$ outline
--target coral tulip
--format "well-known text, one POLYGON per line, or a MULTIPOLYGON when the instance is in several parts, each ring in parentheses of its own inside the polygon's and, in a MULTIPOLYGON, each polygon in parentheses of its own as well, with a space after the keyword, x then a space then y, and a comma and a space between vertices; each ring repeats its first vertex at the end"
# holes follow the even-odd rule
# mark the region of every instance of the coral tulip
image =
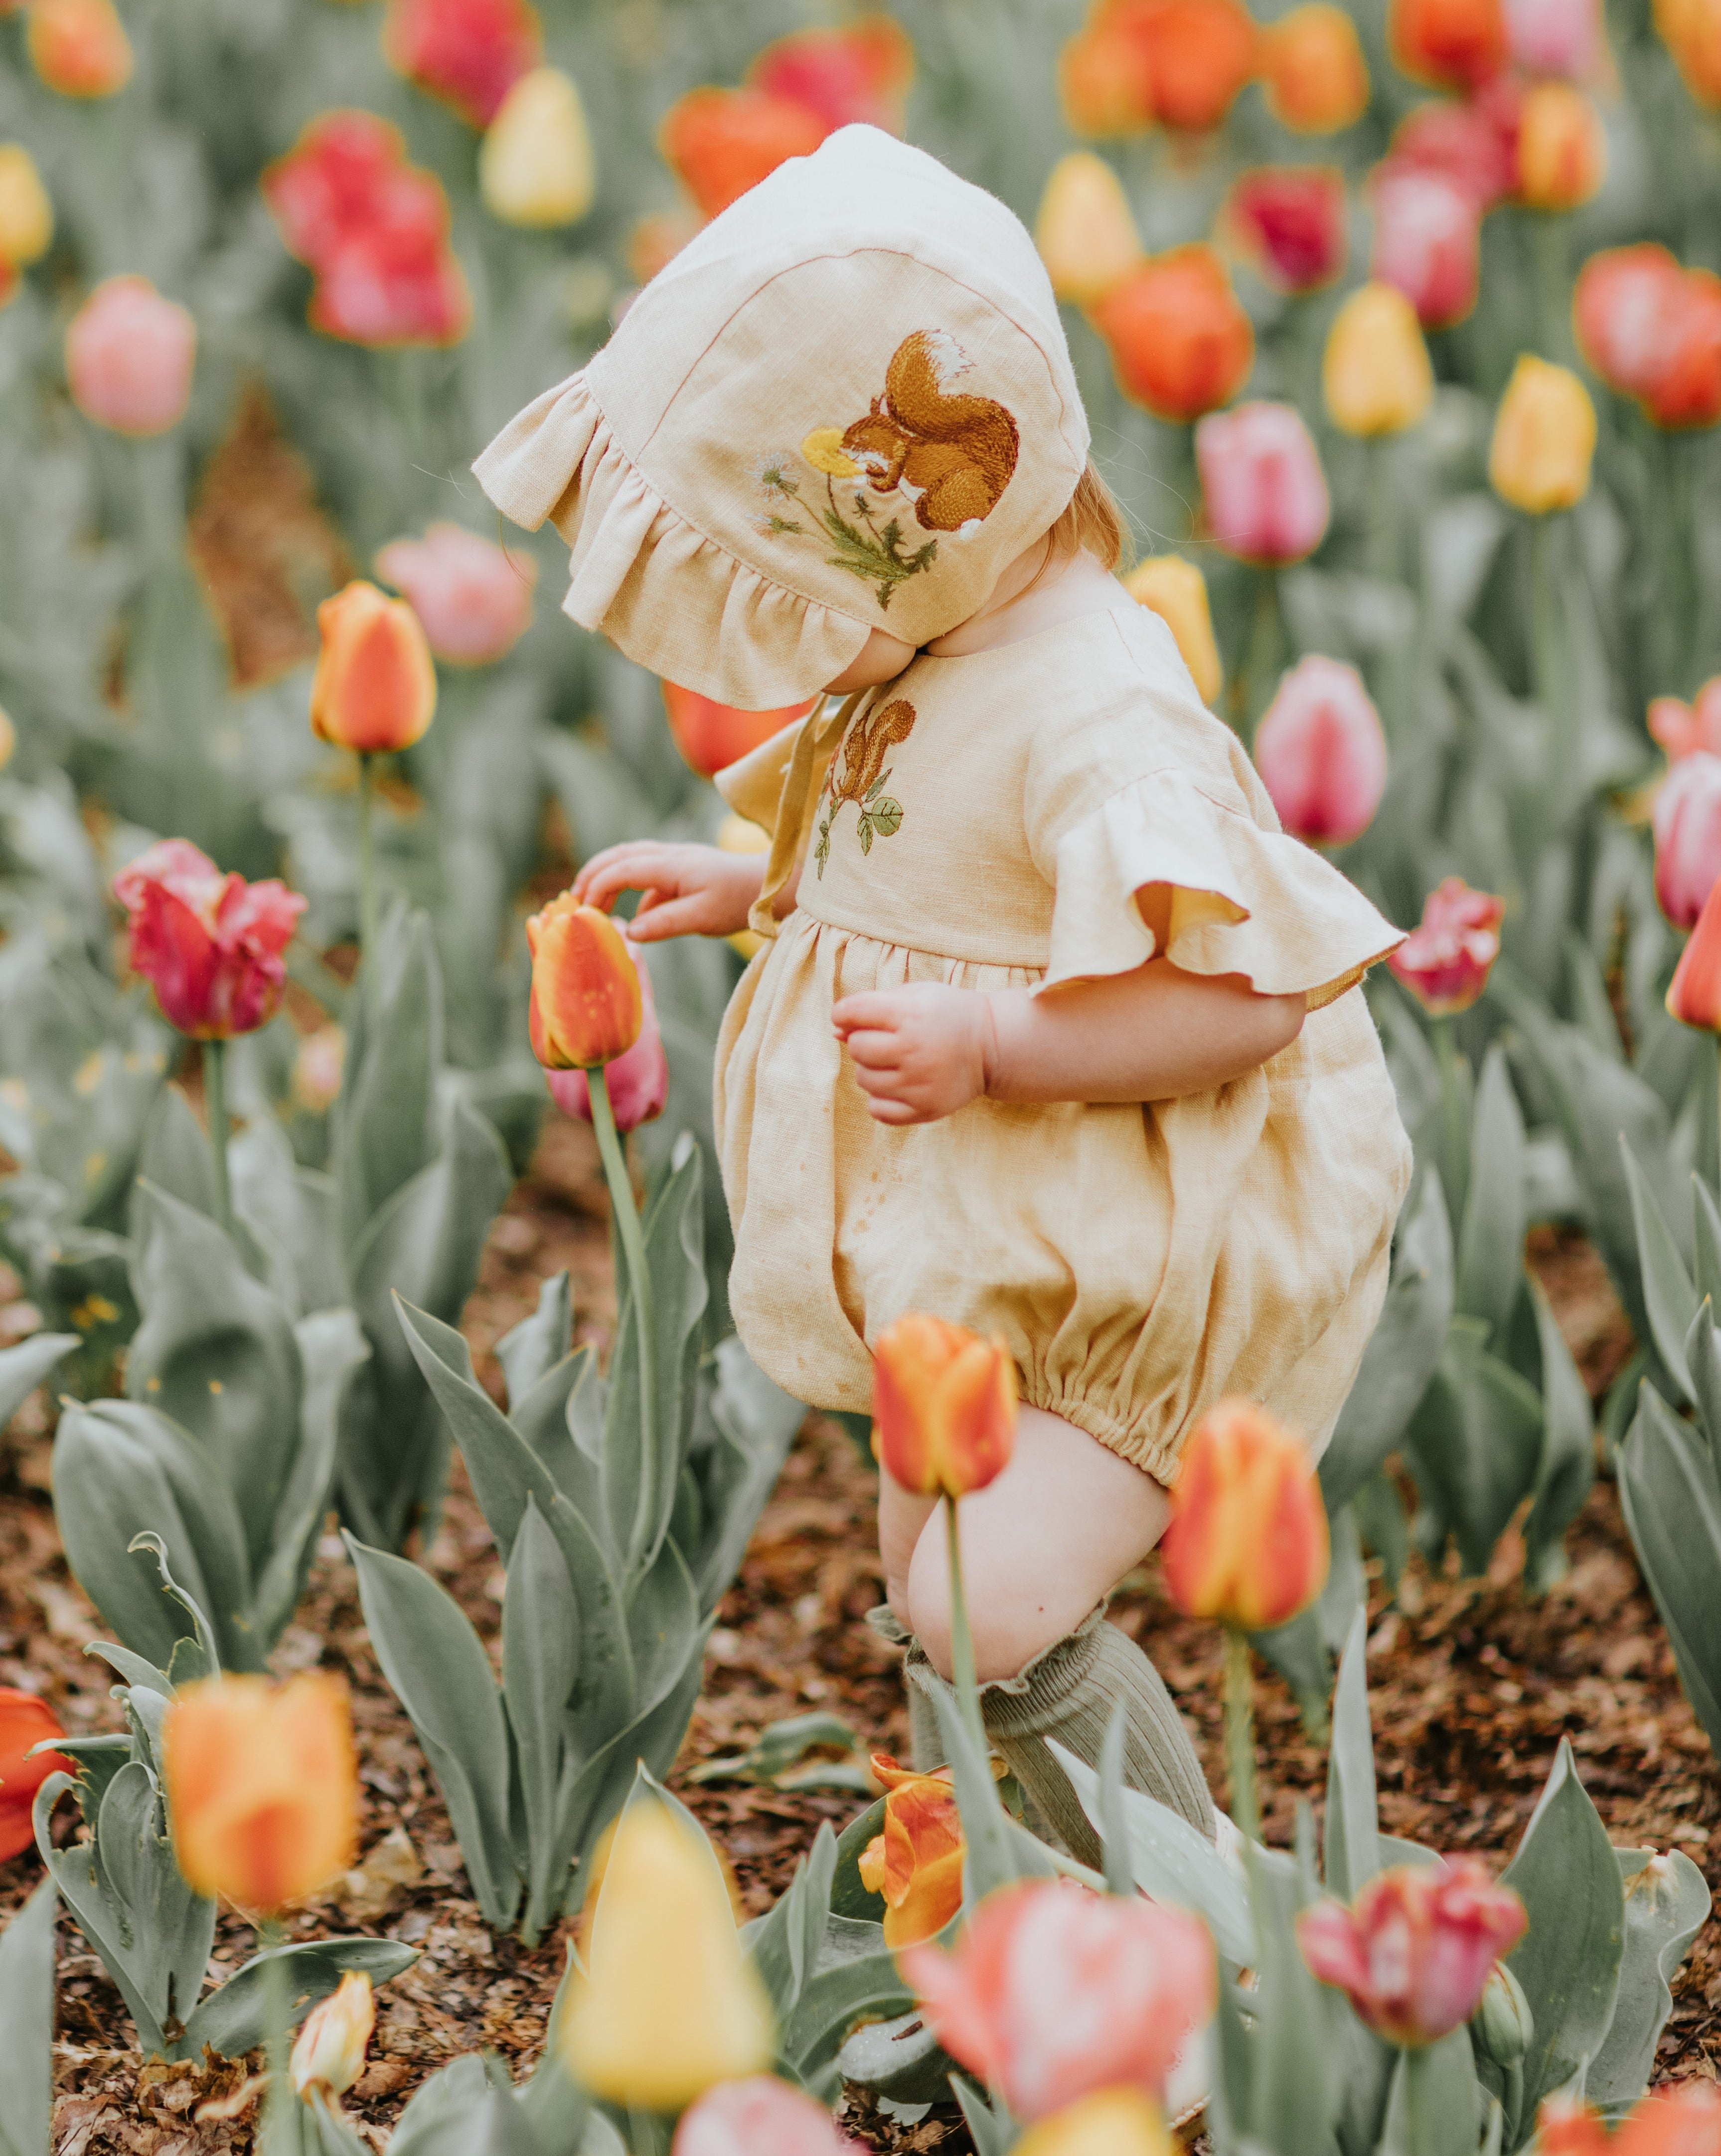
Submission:
POLYGON ((671 2156, 860 2156, 858 2146, 838 2132, 828 2111, 813 2097, 767 2074, 718 2084, 706 2092, 681 2118, 672 2144, 671 2156))
POLYGON ((1498 928, 1505 911, 1503 899, 1471 888, 1458 877, 1448 877, 1426 897, 1420 924, 1387 959, 1389 968, 1433 1017, 1455 1014, 1470 1008, 1481 996, 1500 947, 1498 928))
POLYGON ((61 95, 82 100, 110 97, 126 87, 133 72, 133 54, 123 25, 111 0, 29 0, 26 31, 27 47, 33 66, 44 85, 61 95))
POLYGON ((1209 526, 1219 547, 1240 558, 1266 566, 1281 566, 1303 559, 1319 546, 1327 529, 1331 506, 1314 439, 1298 413, 1289 404, 1256 402, 1202 419, 1195 432, 1195 453, 1209 526))
POLYGON ((618 925, 598 909, 578 905, 565 891, 526 922, 526 932, 532 962, 529 1028, 534 1055, 547 1070, 586 1070, 617 1060, 638 1040, 645 1020, 642 978, 618 925))
POLYGON ((749 753, 788 725, 803 716, 810 707, 810 702, 757 713, 732 707, 665 680, 660 684, 670 732, 683 757, 693 770, 708 778, 749 753))
POLYGON ((1103 0, 1098 19, 1133 46, 1149 97, 1151 117, 1170 130, 1203 133, 1220 126, 1256 67, 1256 28, 1239 0, 1103 0))
POLYGON ((798 103, 817 116, 829 131, 859 122, 901 134, 903 123, 903 102, 914 74, 914 48, 901 26, 886 14, 855 17, 835 28, 814 28, 792 33, 766 47, 748 66, 747 82, 772 96, 798 103))
POLYGON ((1311 654, 1287 672, 1258 727, 1253 746, 1254 760, 1285 829, 1313 845, 1348 844, 1366 829, 1380 803, 1387 777, 1387 747, 1379 717, 1355 668, 1329 658, 1311 654))
POLYGON ((1572 507, 1587 492, 1598 428, 1594 406, 1580 379, 1570 371, 1526 353, 1519 357, 1498 412, 1490 449, 1488 470, 1491 482, 1503 499, 1527 514, 1543 515, 1572 507))
POLYGON ((823 118, 802 103, 757 89, 730 90, 706 86, 689 91, 672 106, 661 124, 658 138, 663 155, 706 218, 712 218, 788 160, 812 153, 830 131, 823 118))
POLYGON ((1179 2156, 1180 2144, 1168 2133, 1159 2107, 1135 2090, 1119 2088, 1098 2091, 1031 2128, 1014 2146, 1014 2156, 1179 2156))
POLYGON ((1036 243, 1057 297, 1083 306, 1097 302, 1133 270, 1143 259, 1142 245, 1128 198, 1112 167, 1090 151, 1066 153, 1053 167, 1043 193, 1035 228, 1036 243))
POLYGON ((37 1789, 53 1773, 75 1774, 78 1770, 72 1759, 52 1751, 29 1756, 33 1747, 64 1733, 48 1704, 34 1694, 15 1687, 0 1687, 0 1862, 8 1862, 33 1845, 33 1806, 37 1789))
POLYGON ((0 259, 0 310, 3 308, 16 298, 22 286, 22 275, 16 266, 0 259))
POLYGON ((1319 1486, 1302 1445, 1264 1410, 1244 1399, 1223 1399, 1200 1418, 1185 1443, 1172 1497, 1172 1521, 1162 1546, 1167 1591, 1183 1613, 1253 1632, 1286 1624, 1318 1596, 1326 1581, 1329 1559, 1328 1527, 1319 1486))
POLYGON ((295 2090, 302 2099, 317 2090, 337 2097, 349 2089, 362 2074, 374 2024, 374 2001, 371 1979, 362 1972, 344 1974, 336 1990, 319 2001, 305 2019, 291 2051, 290 2069, 295 2090))
POLYGON ((1391 0, 1388 27, 1389 42, 1395 64, 1414 79, 1437 87, 1467 92, 1477 90, 1503 68, 1507 56, 1506 28, 1501 0, 1391 0))
POLYGON ((1591 199, 1601 187, 1608 164, 1606 139, 1596 107, 1582 91, 1560 80, 1534 85, 1522 100, 1518 140, 1517 192, 1527 207, 1547 211, 1568 213, 1591 199))
POLYGON ((1585 261, 1576 280, 1573 305, 1574 328, 1579 347, 1587 362, 1610 387, 1624 394, 1646 399, 1653 394, 1666 372, 1685 296, 1685 273, 1667 248, 1653 242, 1600 252, 1585 261))
POLYGON ((1388 1869, 1365 1883, 1351 1907, 1328 1900, 1304 1911, 1297 1921, 1298 1940, 1305 1961, 1319 1981, 1343 1989, 1361 2020, 1387 2041, 1408 2048, 1431 2045, 1467 2021, 1477 2008, 1494 1963, 1515 1945, 1528 1927, 1528 1914, 1515 1892, 1494 1883, 1479 1859, 1459 1858, 1433 1866, 1400 1866, 1388 1869))
POLYGON ((1688 1026, 1721 1034, 1721 878, 1718 878, 1704 902, 1677 965, 1667 993, 1666 1006, 1671 1016, 1688 1026))
POLYGON ((322 741, 362 753, 398 752, 413 746, 425 733, 434 715, 438 685, 426 635, 417 613, 406 599, 392 600, 367 581, 356 580, 318 606, 317 618, 321 649, 311 690, 310 716, 313 731, 322 741))
POLYGON ((1271 285, 1290 294, 1306 294, 1333 282, 1343 270, 1346 250, 1346 200, 1343 175, 1336 167, 1263 167, 1242 173, 1230 192, 1225 218, 1225 229, 1271 285))
POLYGON ((1369 70, 1350 13, 1326 0, 1305 0, 1259 33, 1258 64, 1268 108, 1281 124, 1299 133, 1331 133, 1349 127, 1366 112, 1370 94, 1369 70))
POLYGON ((1214 634, 1206 582, 1200 568, 1176 555, 1168 555, 1145 558, 1123 578, 1125 588, 1139 603, 1159 615, 1169 624, 1201 701, 1210 706, 1215 705, 1223 685, 1223 671, 1214 634))
POLYGON ((771 2063, 773 2040, 769 2003, 743 1948, 717 1860, 694 1829, 653 1799, 629 1804, 613 1831, 586 1945, 586 1973, 577 1975, 563 2035, 568 2064, 576 2080, 595 2097, 650 2111, 681 2112, 716 2084, 763 2073, 771 2063))
MULTIPOLYGON (((606 1065, 605 1082, 616 1128, 625 1133, 660 1116, 666 1103, 670 1079, 669 1066, 656 1016, 649 967, 642 953, 624 936, 622 947, 637 970, 641 1009, 640 1029, 633 1044, 606 1065)), ((547 1070, 547 1084, 551 1096, 565 1114, 588 1123, 593 1121, 588 1081, 584 1069, 547 1070)))
POLYGON ((160 435, 179 424, 189 402, 198 336, 193 317, 182 306, 162 296, 147 278, 121 275, 98 285, 69 323, 65 337, 65 368, 73 401, 87 418, 114 432, 140 439, 160 435))
POLYGON ((473 127, 487 128, 496 116, 511 88, 541 62, 542 45, 538 18, 529 0, 390 0, 383 38, 385 58, 398 72, 447 104, 473 127))
POLYGON ((938 1933, 962 1907, 966 1845, 949 1768, 923 1775, 902 1768, 887 1754, 872 1755, 872 1775, 886 1790, 883 1831, 869 1843, 859 1859, 860 1876, 869 1892, 881 1895, 886 1904, 882 1926, 885 1943, 893 1949, 927 1940, 938 1933))
POLYGON ((1537 2156, 1611 2156, 1616 2146, 1599 2112, 1578 2100, 1558 2095, 1544 2101, 1539 2112, 1533 2147, 1537 2156))
POLYGON ((1433 399, 1433 370, 1413 305, 1395 285, 1372 281, 1350 294, 1334 318, 1323 356, 1323 388, 1328 413, 1343 432, 1371 439, 1401 431, 1420 421, 1433 399))
POLYGON ((1443 174, 1407 166, 1389 165, 1376 174, 1371 190, 1374 227, 1370 262, 1370 278, 1400 290, 1414 306, 1420 324, 1427 330, 1449 326, 1467 316, 1477 301, 1480 270, 1480 216, 1471 197, 1443 174))
POLYGON ((898 1486, 917 1494, 957 1498, 988 1485, 1009 1463, 1014 1446, 1017 1404, 1015 1368, 1004 1345, 923 1313, 910 1312, 881 1332, 875 1345, 873 1413, 881 1464, 898 1486))
POLYGON ((1145 57, 1134 38, 1117 23, 1104 18, 1091 23, 1064 43, 1058 64, 1060 100, 1071 131, 1090 140, 1126 136, 1148 129, 1153 122, 1152 87, 1145 57))
POLYGON ((47 252, 54 234, 53 208, 33 159, 22 144, 0 143, 0 264, 18 267, 33 263, 47 252))
POLYGON ((1663 748, 1671 763, 1700 751, 1721 756, 1721 675, 1705 681, 1689 706, 1677 697, 1666 696, 1653 699, 1647 710, 1647 728, 1652 738, 1663 748))
POLYGON ((595 184, 591 141, 578 87, 571 76, 554 67, 539 67, 518 80, 508 92, 485 136, 480 155, 480 189, 486 208, 502 222, 526 228, 551 228, 578 222, 590 208, 595 184))
POLYGON ((1721 757, 1698 750, 1674 763, 1656 799, 1652 823, 1655 852, 1655 886, 1658 901, 1669 922, 1681 929, 1693 928, 1721 871, 1721 757))
POLYGON ((162 1014, 180 1032, 198 1040, 221 1040, 255 1030, 270 1021, 280 1004, 285 983, 285 952, 307 902, 275 878, 250 884, 234 871, 223 875, 202 850, 185 839, 167 839, 147 849, 114 880, 113 892, 129 916, 128 963, 132 971, 150 982, 162 1014))
POLYGON ((1613 2156, 1713 2156, 1721 2148, 1721 2093, 1709 2082, 1688 2080, 1671 2087, 1662 2086, 1641 2098, 1607 2145, 1613 2156))
POLYGON ((437 522, 429 526, 421 541, 394 540, 378 552, 375 565, 378 574, 404 593, 436 658, 465 666, 488 665, 504 657, 530 625, 538 564, 530 554, 516 557, 496 542, 450 522, 437 522))
POLYGON ((1100 2089, 1129 2088, 1158 2102, 1176 2061, 1216 2005, 1216 1969, 1212 1941, 1200 1921, 1181 1910, 1148 1900, 1102 1897, 1071 1883, 1042 1879, 1000 1889, 979 1903, 953 1952, 925 1945, 904 1951, 898 1965, 926 2007, 928 2023, 953 2058, 999 2091, 1018 2119, 1040 2121, 1100 2089))
POLYGON ((1510 62, 1529 74, 1576 80, 1588 80, 1595 71, 1600 54, 1601 28, 1600 0, 1504 0, 1504 18, 1510 62))
POLYGON ((1236 300, 1223 264, 1210 246, 1191 243, 1145 261, 1090 311, 1090 320, 1109 347, 1123 393, 1163 418, 1191 422, 1228 401, 1246 382, 1254 358, 1254 333, 1249 317, 1236 300))
POLYGON ((271 1912, 307 1897, 339 1876, 352 1863, 360 1794, 346 1690, 337 1679, 309 1671, 277 1685, 260 1676, 224 1676, 183 1686, 162 1718, 162 1755, 168 1816, 178 1868, 196 1892, 229 1900, 244 1910, 271 1912))
POLYGON ((1670 335, 1654 379, 1642 400, 1644 412, 1655 425, 1667 430, 1711 426, 1721 417, 1721 279, 1708 270, 1695 269, 1683 271, 1670 335))

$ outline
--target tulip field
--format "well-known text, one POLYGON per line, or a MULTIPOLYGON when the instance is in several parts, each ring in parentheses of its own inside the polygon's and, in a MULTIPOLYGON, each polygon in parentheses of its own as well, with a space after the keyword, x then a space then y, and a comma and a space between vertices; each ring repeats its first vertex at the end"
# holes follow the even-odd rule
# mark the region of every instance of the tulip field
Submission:
MULTIPOLYGON (((832 2156, 858 2149, 986 2156, 1721 2156, 1721 0, 0 0, 0 2156, 832 2156), (636 942, 572 890, 593 855, 634 839, 712 846, 756 896, 772 842, 712 782, 810 708, 742 711, 645 670, 563 613, 567 546, 501 517, 471 466, 516 411, 584 366, 680 250, 768 177, 855 125, 905 138, 998 197, 1029 226, 1061 311, 1102 476, 1130 527, 1127 592, 1168 625, 1200 699, 1248 748, 1281 823, 1408 933, 1363 985, 1415 1158, 1382 1312, 1319 1461, 1258 1405, 1222 1402, 1187 1435, 1169 1542, 1121 1581, 1107 1612, 1164 1678, 1221 1813, 1214 1838, 1133 1783, 1124 1708, 1092 1743, 1034 1742, 1068 1814, 993 1745, 958 1594, 950 1679, 908 1697, 876 1533, 880 1467, 956 1512, 1002 1470, 1017 1428, 1009 1349, 909 1312, 876 1337, 874 1418, 792 1398, 756 1366, 736 1327, 712 1087, 724 1013, 768 929, 636 942)), ((972 526, 927 513, 954 452, 923 454, 914 541, 866 505, 917 468, 881 398, 867 420, 805 437, 824 534, 879 604, 972 526)), ((757 528, 800 535, 796 481, 762 444, 757 528)), ((876 764, 856 785, 864 853, 903 820, 876 764)))

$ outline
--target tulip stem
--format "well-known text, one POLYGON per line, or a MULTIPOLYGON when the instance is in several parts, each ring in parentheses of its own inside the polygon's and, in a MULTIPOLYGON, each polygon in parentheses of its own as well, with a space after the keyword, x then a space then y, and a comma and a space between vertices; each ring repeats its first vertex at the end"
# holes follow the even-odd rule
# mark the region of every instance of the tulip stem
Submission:
POLYGON ((1250 645, 1243 675, 1240 680, 1241 714, 1245 722, 1245 742, 1251 742, 1257 720, 1271 697, 1273 670, 1277 660, 1280 640, 1280 613, 1277 570, 1263 567, 1256 572, 1256 605, 1250 645))
POLYGON ((1231 1813, 1236 1824, 1251 1842, 1261 1839, 1256 1777, 1251 1652, 1246 1633, 1236 1626, 1225 1625, 1225 1638, 1224 1719, 1230 1786, 1231 1813))
POLYGON ((211 1039, 202 1043, 203 1092, 213 1171, 217 1221, 230 1238, 234 1229, 228 1160, 229 1117, 225 1077, 226 1041, 211 1039))
POLYGON ((378 904, 374 834, 374 757, 371 752, 359 752, 358 802, 359 932, 362 957, 371 956, 376 942, 378 904))
POLYGON ((951 1650, 953 1681, 963 1718, 983 1760, 989 1754, 979 1702, 972 1637, 967 1610, 960 1549, 958 1521, 959 1499, 948 1494, 944 1500, 948 1543, 951 1617, 951 1650))
POLYGON ((276 1951, 286 1944, 284 1928, 278 1919, 265 1918, 258 1924, 259 1951, 273 1957, 263 1964, 266 2087, 259 2145, 266 2156, 283 2155, 296 2145, 292 2114, 293 2099, 288 2069, 289 2003, 287 1964, 276 1951))
POLYGON ((609 1094, 604 1066, 598 1064, 587 1070, 589 1103, 618 1233, 625 1257, 636 1328, 639 1367, 641 1473, 629 1559, 630 1568, 643 1564, 651 1553, 646 1547, 657 1502, 658 1461, 655 1429, 657 1400, 655 1375, 650 1285, 641 1227, 628 1168, 609 1094))
POLYGON ((1399 578, 1400 569, 1394 465, 1390 447, 1390 437, 1377 435, 1369 439, 1366 445, 1369 523, 1366 538, 1366 559, 1369 575, 1377 581, 1393 582, 1399 578))
POLYGON ((1436 2156, 1436 2147, 1446 2144, 1448 2123, 1443 2113, 1438 2119, 1435 2114, 1439 2104, 1428 2069, 1430 2046, 1418 2045, 1405 2047, 1402 2054, 1405 2064, 1405 2123, 1407 2129, 1406 2156, 1436 2156))

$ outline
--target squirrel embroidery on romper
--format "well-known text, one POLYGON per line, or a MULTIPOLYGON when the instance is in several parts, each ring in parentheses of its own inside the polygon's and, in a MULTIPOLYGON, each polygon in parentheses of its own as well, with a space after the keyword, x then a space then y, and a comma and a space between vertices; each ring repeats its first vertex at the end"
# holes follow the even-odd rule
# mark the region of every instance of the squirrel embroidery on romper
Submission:
POLYGON ((907 739, 916 722, 915 707, 905 700, 896 699, 864 715, 847 734, 830 780, 830 805, 819 825, 815 853, 818 875, 821 880, 829 855, 830 824, 844 803, 853 800, 859 807, 858 834, 863 855, 870 853, 874 836, 891 837, 900 827, 903 813, 901 803, 882 794, 882 787, 890 775, 884 761, 891 748, 907 739))

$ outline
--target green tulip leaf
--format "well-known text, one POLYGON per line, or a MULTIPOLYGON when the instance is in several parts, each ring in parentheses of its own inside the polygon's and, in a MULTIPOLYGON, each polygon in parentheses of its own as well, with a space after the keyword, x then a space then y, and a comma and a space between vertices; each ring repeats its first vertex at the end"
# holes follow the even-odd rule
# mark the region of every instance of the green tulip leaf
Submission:
POLYGON ((417 1948, 392 1939, 352 1937, 324 1938, 264 1950, 245 1963, 189 2015, 178 2055, 200 2060, 206 2045, 223 2058, 239 2059, 267 2039, 272 1969, 284 1971, 289 2027, 295 2026, 313 2005, 335 1990, 346 1974, 361 1974, 379 1984, 402 1973, 419 1958, 417 1948))
POLYGON ((1617 2002, 1607 2034, 1585 2075, 1585 2100, 1599 2107, 1630 2105, 1647 2089, 1659 2038, 1672 2010, 1670 1981, 1711 1911, 1711 1895, 1703 1873, 1682 1851, 1615 1849, 1624 1887, 1625 1932, 1617 2002))
POLYGON ((6 2029, 6 2041, 0 2048, 0 2156, 42 2156, 51 2146, 53 2024, 55 1979, 54 1933, 58 1894, 52 1877, 44 1878, 0 1933, 0 2020, 6 2029))

